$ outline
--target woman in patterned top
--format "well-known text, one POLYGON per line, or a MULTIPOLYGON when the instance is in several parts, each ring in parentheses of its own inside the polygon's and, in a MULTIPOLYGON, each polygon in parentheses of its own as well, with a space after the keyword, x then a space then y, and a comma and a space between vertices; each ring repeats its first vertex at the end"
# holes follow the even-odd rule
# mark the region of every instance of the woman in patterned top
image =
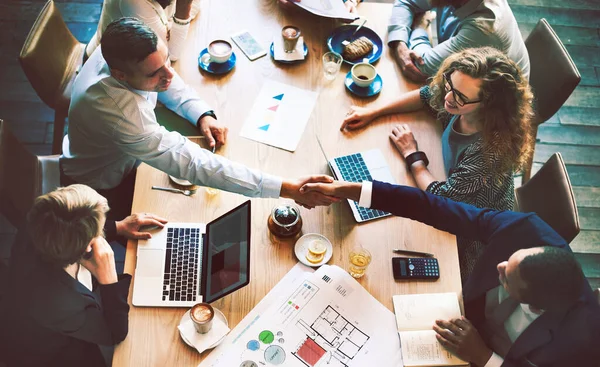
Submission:
MULTIPOLYGON (((437 118, 443 125, 442 145, 444 164, 447 176, 446 181, 437 181, 429 171, 422 155, 412 153, 418 152, 418 143, 407 124, 396 125, 388 137, 401 154, 410 163, 410 170, 419 188, 458 201, 499 210, 512 210, 514 203, 514 190, 513 173, 523 167, 532 153, 533 139, 530 126, 533 115, 532 104, 533 96, 527 80, 514 62, 495 48, 485 47, 464 50, 446 59, 428 86, 403 94, 396 100, 381 107, 367 108, 352 106, 340 129, 354 130, 366 126, 379 116, 395 113, 411 112, 426 108, 437 114, 437 118)), ((466 279, 478 257, 483 244, 458 237, 459 255, 462 280, 466 279)))

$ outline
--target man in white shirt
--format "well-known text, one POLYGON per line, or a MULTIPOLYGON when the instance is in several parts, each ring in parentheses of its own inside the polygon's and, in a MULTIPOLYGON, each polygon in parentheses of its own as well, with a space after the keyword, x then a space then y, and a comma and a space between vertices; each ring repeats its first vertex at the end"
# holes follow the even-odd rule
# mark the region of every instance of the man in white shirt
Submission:
POLYGON ((331 184, 307 184, 300 190, 307 192, 316 190, 327 195, 355 200, 363 207, 374 208, 430 225, 440 230, 480 241, 486 245, 463 289, 466 319, 438 320, 433 327, 441 344, 459 357, 480 367, 563 367, 567 366, 597 367, 600 360, 600 307, 578 263, 564 239, 534 213, 521 213, 479 208, 425 192, 416 188, 373 181, 360 183, 335 182, 331 184))
POLYGON ((336 200, 317 193, 302 195, 298 190, 305 181, 331 182, 331 177, 319 175, 298 180, 286 180, 251 169, 201 148, 176 132, 170 132, 157 123, 154 111, 157 100, 198 127, 212 147, 226 142, 227 128, 219 124, 214 113, 192 88, 186 85, 171 67, 167 47, 146 24, 134 18, 122 18, 110 24, 104 34, 101 47, 95 51, 80 72, 74 84, 69 112, 69 124, 68 133, 63 142, 63 154, 60 160, 62 185, 81 183, 92 187, 107 199, 111 207, 110 218, 121 219, 130 213, 135 171, 140 162, 144 162, 173 176, 185 179, 195 184, 213 187, 253 197, 283 197, 290 198, 307 207, 329 204, 336 200))

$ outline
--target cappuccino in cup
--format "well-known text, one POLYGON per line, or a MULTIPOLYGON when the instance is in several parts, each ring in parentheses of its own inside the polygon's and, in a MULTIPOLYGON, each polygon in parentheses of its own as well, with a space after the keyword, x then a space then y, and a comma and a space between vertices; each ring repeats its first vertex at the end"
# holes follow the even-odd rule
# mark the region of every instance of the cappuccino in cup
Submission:
POLYGON ((214 310, 210 304, 204 303, 201 303, 194 305, 190 311, 190 317, 192 321, 197 332, 204 334, 208 332, 212 328, 212 324, 214 317, 214 310))
POLYGON ((207 49, 210 56, 210 62, 220 63, 224 63, 228 61, 231 56, 232 52, 232 45, 228 41, 222 40, 213 40, 209 45, 207 49))

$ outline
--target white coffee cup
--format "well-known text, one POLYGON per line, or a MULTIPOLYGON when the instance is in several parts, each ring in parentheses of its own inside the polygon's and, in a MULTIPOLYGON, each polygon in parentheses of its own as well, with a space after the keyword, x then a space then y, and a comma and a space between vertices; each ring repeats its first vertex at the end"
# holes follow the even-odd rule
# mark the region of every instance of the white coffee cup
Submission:
POLYGON ((360 87, 367 87, 372 84, 376 76, 377 76, 377 72, 374 66, 367 62, 363 61, 363 62, 355 64, 351 69, 351 73, 352 79, 355 84, 360 87))
POLYGON ((202 60, 204 63, 208 63, 212 62, 217 63, 224 63, 228 61, 233 51, 232 45, 228 41, 219 39, 213 41, 208 45, 207 50, 208 54, 204 55, 202 60))

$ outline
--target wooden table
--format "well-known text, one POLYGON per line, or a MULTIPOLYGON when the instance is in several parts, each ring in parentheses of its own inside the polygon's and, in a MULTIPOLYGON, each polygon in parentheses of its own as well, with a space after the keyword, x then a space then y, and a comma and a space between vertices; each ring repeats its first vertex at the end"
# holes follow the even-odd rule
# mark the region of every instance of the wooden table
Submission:
MULTIPOLYGON (((395 123, 409 123, 419 142, 430 158, 430 168, 435 177, 444 178, 440 138, 442 128, 425 112, 382 118, 361 133, 340 133, 339 127, 350 105, 377 104, 419 86, 404 81, 386 48, 376 67, 385 82, 380 96, 369 99, 358 99, 345 90, 343 80, 349 68, 344 66, 334 82, 328 83, 323 78, 321 57, 326 50, 325 39, 339 23, 300 12, 285 14, 280 11, 274 0, 204 0, 199 18, 191 25, 186 52, 175 66, 186 82, 193 86, 214 109, 218 118, 230 128, 228 144, 217 153, 262 171, 290 178, 319 173, 329 173, 315 136, 319 135, 327 154, 331 157, 376 148, 382 151, 398 184, 414 185, 401 158, 387 137, 395 123), (321 93, 297 150, 292 153, 242 138, 239 131, 263 83, 267 78, 321 93), (295 65, 276 64, 269 55, 251 63, 236 46, 237 65, 229 74, 218 77, 201 73, 197 65, 198 54, 212 39, 227 38, 236 31, 247 29, 264 45, 270 45, 274 36, 287 24, 299 26, 309 47, 308 59, 303 63, 295 65)), ((359 243, 372 253, 373 259, 366 276, 358 281, 374 296, 393 312, 391 297, 394 293, 461 292, 456 240, 454 236, 410 220, 398 218, 387 218, 361 224, 355 223, 347 203, 343 202, 326 208, 302 209, 303 233, 317 232, 325 235, 333 243, 334 253, 329 263, 348 269, 348 250, 359 243), (416 281, 395 283, 392 276, 391 261, 393 248, 403 248, 434 253, 440 262, 441 276, 437 282, 416 281)), ((177 326, 186 309, 140 308, 132 306, 129 316, 129 336, 115 349, 114 366, 195 366, 205 357, 186 345, 180 338, 177 326)), ((248 286, 214 303, 225 314, 232 329, 297 262, 293 252, 293 243, 273 243, 269 238, 266 224, 270 209, 283 199, 252 199, 252 226, 251 281, 248 286)), ((132 212, 153 212, 174 221, 208 222, 246 200, 243 196, 224 192, 211 197, 202 189, 193 197, 151 190, 150 185, 170 186, 167 175, 143 164, 138 171, 132 212)), ((359 8, 360 13, 368 18, 368 25, 384 39, 392 5, 363 3, 359 8)), ((135 267, 136 242, 129 241, 125 271, 133 275, 135 267)))

